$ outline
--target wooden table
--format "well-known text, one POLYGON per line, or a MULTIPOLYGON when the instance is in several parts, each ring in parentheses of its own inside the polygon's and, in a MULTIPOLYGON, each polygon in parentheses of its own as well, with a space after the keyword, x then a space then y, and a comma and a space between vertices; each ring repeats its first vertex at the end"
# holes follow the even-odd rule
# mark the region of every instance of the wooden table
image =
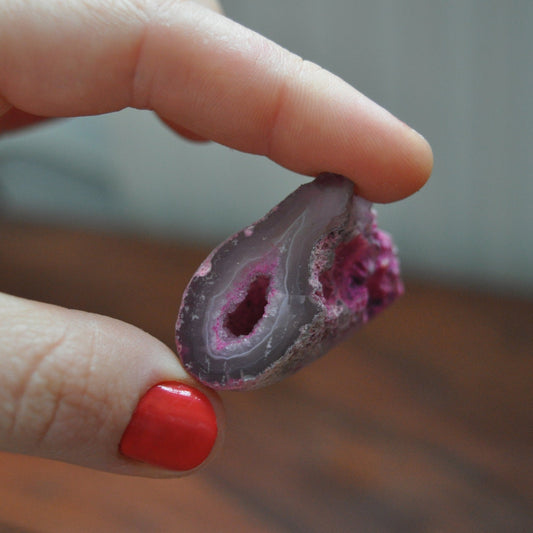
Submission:
MULTIPOLYGON (((223 393, 228 415, 228 432, 224 451, 208 469, 196 476, 179 480, 149 480, 110 475, 59 463, 20 456, 0 455, 0 531, 78 532, 338 532, 533 532, 532 493, 532 449, 533 302, 408 281, 406 295, 393 307, 324 358, 281 384, 253 393, 223 393)), ((181 292, 205 252, 173 243, 57 228, 0 220, 0 289, 7 292, 110 315, 134 323, 173 346, 173 327, 181 292)))

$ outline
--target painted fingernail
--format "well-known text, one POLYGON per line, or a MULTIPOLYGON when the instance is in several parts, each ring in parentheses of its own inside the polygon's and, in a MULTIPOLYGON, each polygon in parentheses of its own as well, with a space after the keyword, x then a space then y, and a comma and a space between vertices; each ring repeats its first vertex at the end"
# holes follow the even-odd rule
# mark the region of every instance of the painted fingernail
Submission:
POLYGON ((149 389, 140 400, 122 437, 119 447, 121 453, 130 458, 171 470, 182 471, 190 470, 198 466, 208 457, 216 440, 217 432, 217 424, 216 415, 211 403, 205 394, 190 386, 175 382, 163 382, 149 389))

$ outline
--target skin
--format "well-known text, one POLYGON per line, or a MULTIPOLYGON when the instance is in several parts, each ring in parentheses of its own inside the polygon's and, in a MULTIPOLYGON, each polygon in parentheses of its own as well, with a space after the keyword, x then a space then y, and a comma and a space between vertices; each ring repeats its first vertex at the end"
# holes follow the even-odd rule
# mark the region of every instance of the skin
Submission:
MULTIPOLYGON (((340 173, 352 179, 360 195, 376 202, 397 201, 417 191, 430 176, 433 161, 430 146, 420 135, 339 78, 223 16, 217 2, 141 0, 0 0, 0 135, 52 118, 102 114, 129 107, 151 110, 179 134, 194 141, 211 140, 239 150, 268 157, 295 172, 313 176, 325 171, 340 173)), ((154 477, 181 475, 127 460, 117 452, 119 440, 141 395, 153 385, 166 379, 192 383, 173 352, 154 338, 132 326, 113 319, 0 294, 0 450, 49 457, 107 471, 154 477)), ((205 389, 218 415, 220 432, 214 451, 219 448, 224 432, 223 410, 218 395, 205 389)))

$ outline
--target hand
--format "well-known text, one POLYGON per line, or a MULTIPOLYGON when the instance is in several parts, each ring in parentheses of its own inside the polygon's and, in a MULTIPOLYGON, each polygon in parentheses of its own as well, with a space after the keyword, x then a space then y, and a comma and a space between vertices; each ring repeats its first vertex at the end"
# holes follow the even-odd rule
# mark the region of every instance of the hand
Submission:
MULTIPOLYGON (((195 140, 212 140, 240 150, 267 156, 290 169, 310 176, 327 170, 352 178, 360 194, 371 200, 385 202, 398 200, 420 189, 432 170, 432 153, 425 139, 341 80, 221 15, 215 2, 136 0, 0 0, 0 133, 47 118, 107 113, 129 107, 152 110, 180 134, 195 140)), ((108 471, 150 476, 170 476, 197 469, 220 444, 224 429, 221 403, 216 394, 197 385, 185 373, 172 351, 142 331, 112 319, 0 295, 0 446, 2 450, 50 457, 108 471)))

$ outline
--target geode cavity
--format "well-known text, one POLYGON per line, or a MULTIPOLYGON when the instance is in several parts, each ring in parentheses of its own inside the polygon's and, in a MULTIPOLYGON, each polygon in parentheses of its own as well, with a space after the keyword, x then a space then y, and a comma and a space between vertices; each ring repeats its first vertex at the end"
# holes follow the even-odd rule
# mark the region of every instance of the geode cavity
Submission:
POLYGON ((399 274, 399 263, 390 236, 377 228, 370 202, 354 195, 353 182, 338 175, 324 174, 300 187, 260 220, 231 237, 216 248, 199 267, 185 291, 176 326, 177 351, 186 369, 201 382, 215 389, 247 390, 276 382, 324 354, 350 331, 366 322, 404 291, 399 274))

